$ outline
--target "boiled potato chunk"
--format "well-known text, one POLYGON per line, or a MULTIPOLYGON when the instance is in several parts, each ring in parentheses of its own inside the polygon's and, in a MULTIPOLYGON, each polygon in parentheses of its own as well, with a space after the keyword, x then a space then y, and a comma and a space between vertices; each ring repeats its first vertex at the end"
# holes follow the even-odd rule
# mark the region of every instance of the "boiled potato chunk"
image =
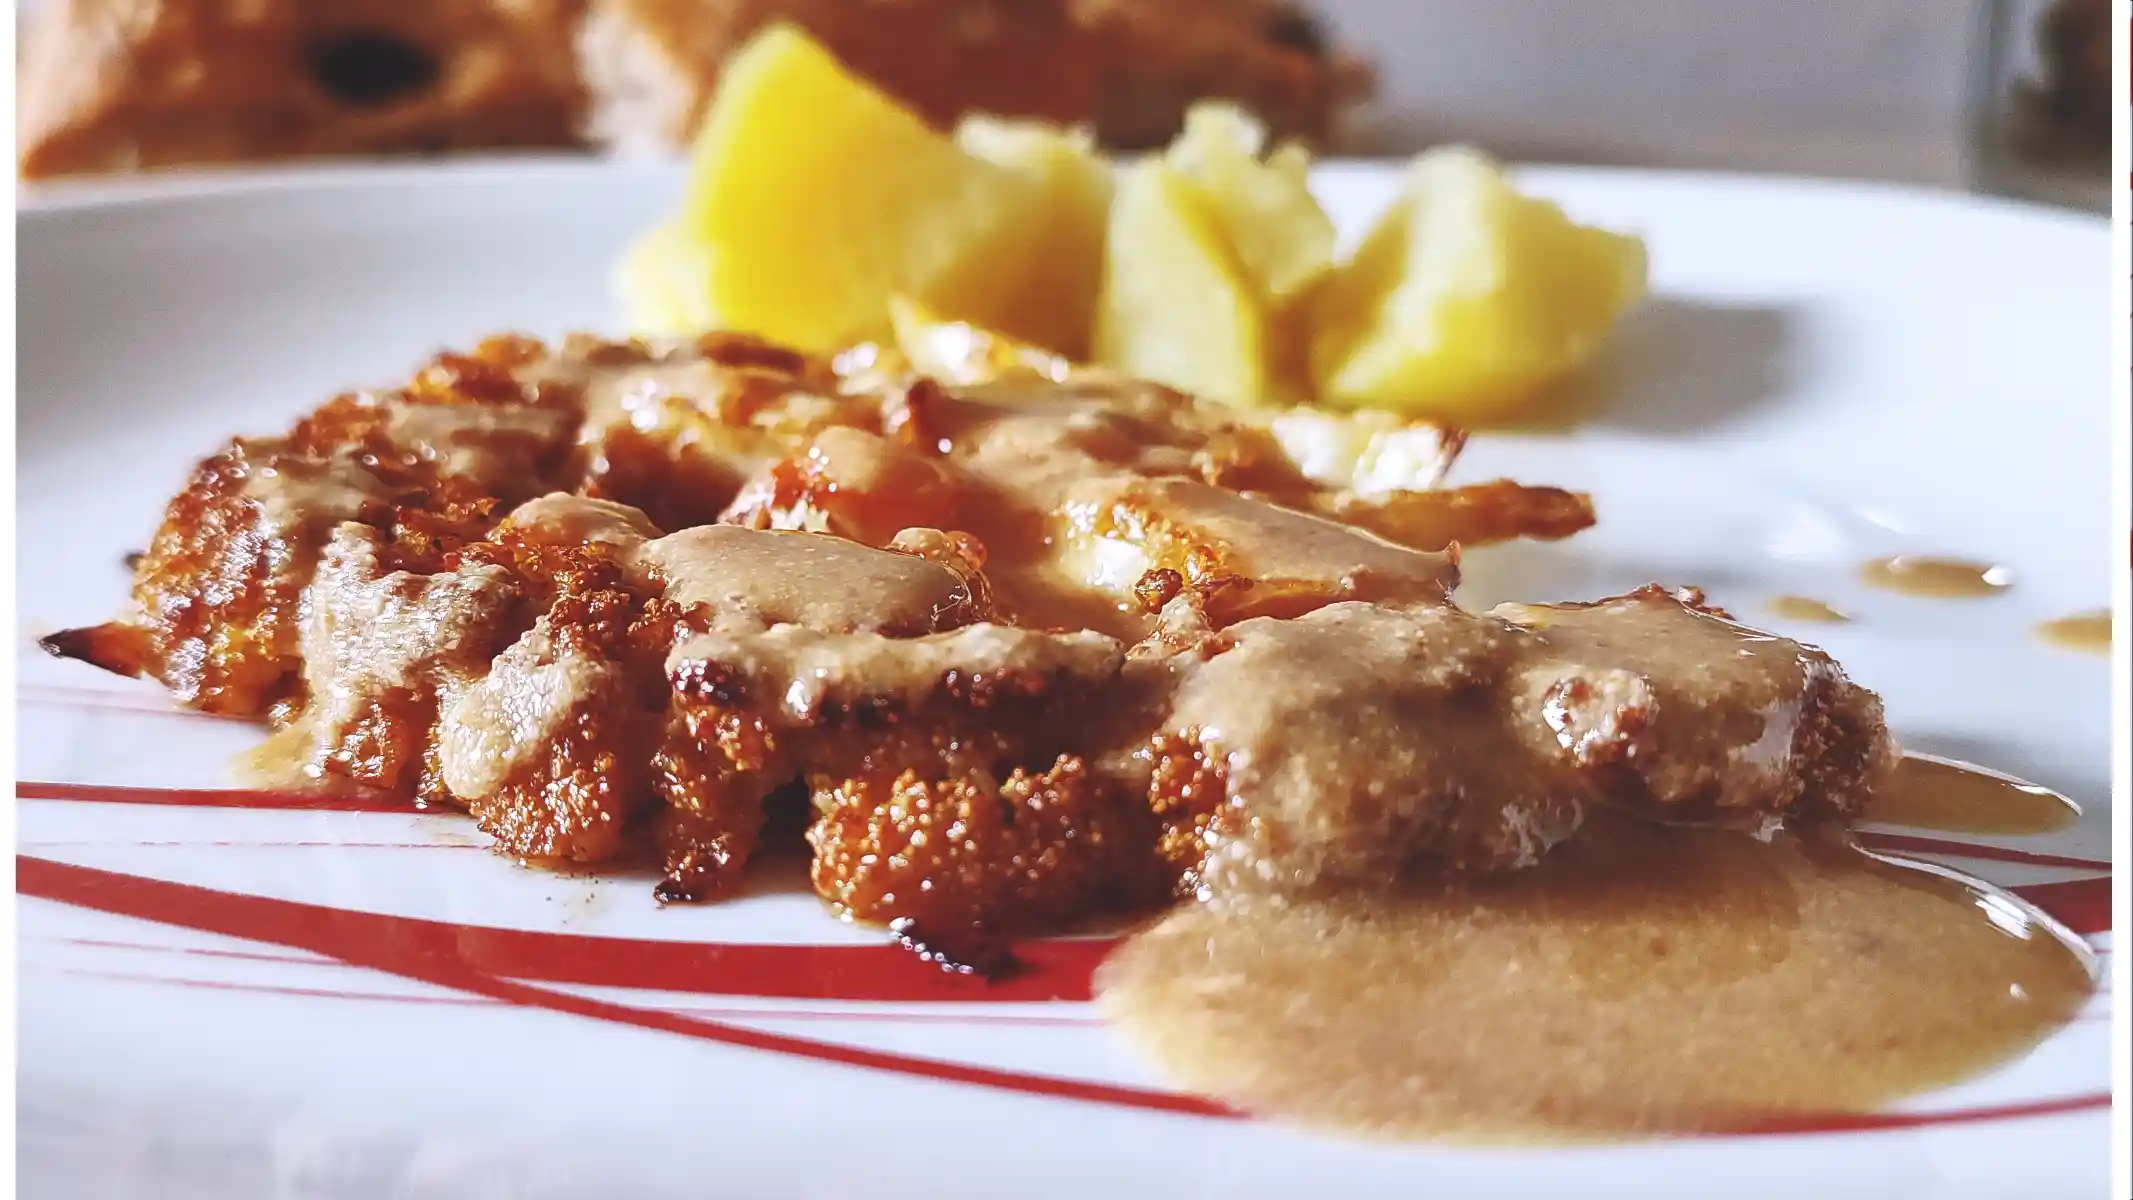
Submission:
POLYGON ((1299 146, 1285 145, 1263 158, 1266 132, 1261 124, 1233 105, 1203 102, 1189 111, 1183 130, 1164 157, 1202 191, 1240 267, 1273 309, 1284 307, 1330 269, 1334 260, 1335 234, 1334 225, 1308 190, 1309 157, 1299 146))
POLYGON ((950 140, 845 68, 797 27, 768 28, 728 62, 692 154, 690 178, 681 213, 634 245, 619 269, 616 283, 638 333, 687 333, 715 327, 743 330, 820 352, 889 334, 889 297, 919 297, 933 309, 1072 356, 1088 354, 1111 188, 1110 169, 1085 134, 1031 123, 972 118, 950 140))
POLYGON ((704 281, 711 276, 708 249, 677 220, 667 220, 641 236, 628 250, 616 269, 615 288, 621 298, 629 327, 638 334, 657 336, 697 334, 715 327, 717 316, 708 310, 704 281))
MULTIPOLYGON (((930 297, 939 281, 966 278, 973 265, 1014 248, 1017 215, 1030 203, 1030 183, 1016 172, 972 155, 842 66, 824 47, 793 26, 775 25, 756 37, 727 62, 695 147, 680 221, 709 263, 697 308, 723 325, 821 352, 888 333, 887 298, 898 292, 930 297)), ((1000 270, 1015 271, 1020 263, 994 259, 1000 270)))
POLYGON ((1257 406, 1268 400, 1267 319, 1264 304, 1230 248, 1204 192, 1164 160, 1152 157, 1129 168, 1121 179, 1112 206, 1103 285, 1096 316, 1093 351, 1099 363, 1203 397, 1240 406, 1257 406))
POLYGON ((1121 184, 1111 215, 1104 289, 1097 302, 1096 359, 1103 364, 1209 398, 1244 407, 1293 402, 1306 390, 1308 294, 1333 265, 1334 226, 1307 189, 1309 158, 1297 147, 1284 147, 1266 156, 1264 128, 1232 105, 1202 103, 1189 112, 1185 129, 1162 157, 1138 163, 1121 184))
POLYGON ((1040 123, 972 116, 958 125, 954 142, 965 151, 1016 176, 1024 188, 990 250, 965 254, 924 292, 930 308, 1070 357, 1088 357, 1114 181, 1110 164, 1098 154, 1087 131, 1061 129, 1040 123))
POLYGON ((1472 150, 1450 149, 1423 155, 1411 168, 1402 193, 1348 262, 1325 280, 1314 297, 1311 370, 1321 402, 1347 407, 1382 407, 1470 424, 1504 415, 1588 359, 1621 314, 1644 295, 1647 257, 1641 239, 1573 223, 1555 204, 1518 193, 1495 162, 1472 150))

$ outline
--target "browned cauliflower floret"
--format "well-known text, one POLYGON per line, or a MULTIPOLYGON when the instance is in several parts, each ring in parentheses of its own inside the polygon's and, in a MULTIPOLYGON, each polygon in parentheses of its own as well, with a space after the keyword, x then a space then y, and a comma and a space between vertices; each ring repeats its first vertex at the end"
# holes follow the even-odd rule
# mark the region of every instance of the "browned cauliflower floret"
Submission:
POLYGON ((932 781, 911 769, 898 774, 845 778, 817 791, 818 818, 807 836, 816 850, 812 874, 817 890, 840 911, 869 922, 902 920, 935 936, 954 936, 960 931, 1019 932, 1087 914, 1129 908, 1161 894, 1153 852, 1153 826, 1145 809, 1093 777, 1081 757, 1063 754, 1040 773, 1017 767, 1000 779, 976 770, 932 781))
POLYGON ((506 852, 530 858, 596 862, 618 857, 643 834, 639 825, 655 799, 651 761, 667 721, 663 661, 682 616, 673 606, 615 587, 561 592, 528 632, 496 658, 489 675, 467 689, 446 715, 439 742, 443 781, 506 852))
POLYGON ((664 874, 657 890, 663 901, 700 901, 716 899, 730 892, 753 851, 764 821, 764 798, 791 778, 793 767, 762 720, 750 714, 703 705, 679 705, 653 763, 657 791, 666 804, 655 823, 654 836, 664 874))

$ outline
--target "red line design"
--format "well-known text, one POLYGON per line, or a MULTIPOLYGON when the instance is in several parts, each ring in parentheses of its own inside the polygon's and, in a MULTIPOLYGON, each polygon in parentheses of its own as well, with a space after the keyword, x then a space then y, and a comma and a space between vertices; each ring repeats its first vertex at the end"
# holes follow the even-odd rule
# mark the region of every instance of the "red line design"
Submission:
POLYGON ((39 849, 124 846, 128 848, 255 849, 318 849, 483 850, 489 847, 473 842, 399 842, 311 840, 278 841, 274 840, 142 840, 128 841, 83 839, 69 840, 18 840, 18 848, 35 848, 39 849))
POLYGON ((2114 869, 2110 861, 2039 853, 1983 843, 1972 843, 1931 837, 1860 830, 1858 836, 1861 843, 1870 849, 1965 857, 1976 860, 2108 872, 2114 869))
POLYGON ((368 792, 313 793, 294 791, 230 789, 182 789, 23 781, 17 781, 17 799, 271 810, 418 813, 436 811, 417 807, 407 801, 368 792))
POLYGON ((18 869, 34 873, 18 880, 18 892, 100 910, 304 950, 361 965, 380 953, 414 964, 444 962, 485 975, 546 983, 789 999, 876 1002, 997 1002, 1088 1001, 1091 973, 1117 939, 1049 940, 1020 943, 1015 950, 1027 969, 995 984, 943 973, 888 942, 866 945, 810 945, 689 942, 473 926, 246 895, 18 855, 18 869), (112 895, 95 894, 93 881, 109 882, 112 895), (41 891, 30 884, 49 879, 41 891))
POLYGON ((2113 919, 2111 881, 2108 875, 2083 879, 2022 885, 2006 889, 2061 922, 2073 932, 2087 937, 2110 931, 2113 919))
MULTIPOLYGON (((470 928, 408 918, 362 913, 220 891, 17 855, 17 892, 108 913, 304 950, 395 975, 504 1002, 668 1032, 718 1043, 909 1076, 1154 1111, 1231 1118, 1244 1114, 1201 1098, 1123 1086, 1091 1083, 920 1058, 759 1031, 655 1009, 639 1009, 504 979, 468 959, 455 935, 470 928)), ((1791 1134, 1865 1131, 2045 1116, 2109 1106, 2106 1092, 2043 1101, 1932 1113, 1818 1114, 1756 1123, 1735 1133, 1791 1134)), ((1037 943, 1034 948, 1088 948, 1096 942, 1037 943)), ((686 948, 672 943, 651 943, 669 953, 686 948)), ((537 934, 589 944, 604 940, 537 934)), ((932 972, 905 956, 909 971, 932 972)))
POLYGON ((250 719, 206 712, 158 702, 155 695, 139 696, 115 691, 30 684, 18 687, 18 701, 26 704, 101 712, 115 712, 146 716, 247 724, 255 724, 250 719))
MULTIPOLYGON (((464 928, 405 918, 360 913, 217 891, 17 855, 17 892, 110 913, 308 950, 403 977, 514 1004, 668 1032, 712 1042, 934 1080, 993 1087, 1030 1094, 1183 1114, 1235 1117, 1235 1111, 1200 1098, 1124 1086, 1083 1082, 920 1058, 759 1031, 657 1010, 634 1008, 507 980, 465 959, 451 940, 440 940, 438 932, 464 928)), ((913 974, 940 974, 897 949, 881 948, 906 959, 913 974)))
POLYGON ((271 962, 280 964, 341 967, 347 965, 339 960, 304 954, 272 954, 212 947, 176 946, 106 939, 67 937, 43 937, 30 940, 97 949, 113 949, 271 962))
MULTIPOLYGON (((822 1021, 858 1023, 1014 1026, 1052 1028, 1090 1028, 1102 1025, 1100 1018, 1085 1016, 923 1011, 783 1009, 706 1006, 647 1005, 644 1009, 681 1015, 692 1014, 736 1019, 822 1021)), ((220 980, 76 967, 33 967, 29 970, 48 970, 65 976, 147 984, 324 999, 488 1007, 502 1002, 475 995, 425 995, 400 992, 356 991, 271 984, 241 980, 220 980)), ((348 966, 338 962, 321 962, 314 965, 348 966)), ((303 963, 302 959, 277 959, 282 962, 303 963)))
POLYGON ((498 1002, 483 998, 456 994, 437 996, 406 993, 360 992, 261 983, 246 981, 232 981, 166 976, 145 973, 70 967, 57 967, 50 970, 63 976, 111 981, 308 998, 467 1006, 472 1005, 489 1006, 498 1002))
POLYGON ((2108 1092, 2021 1103, 1939 1112, 1842 1114, 1814 1114, 1765 1120, 1748 1125, 1738 1132, 1750 1134, 1788 1134, 1865 1132, 1897 1129, 1970 1124, 1978 1122, 2057 1115, 2110 1107, 2111 1098, 2108 1092))

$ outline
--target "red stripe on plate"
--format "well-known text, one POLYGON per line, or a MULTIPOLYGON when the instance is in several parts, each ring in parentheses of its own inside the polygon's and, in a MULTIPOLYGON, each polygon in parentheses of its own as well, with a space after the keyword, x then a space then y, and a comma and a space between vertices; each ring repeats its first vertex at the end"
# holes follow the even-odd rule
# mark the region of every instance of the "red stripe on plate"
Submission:
MULTIPOLYGON (((1191 1115, 1236 1116, 1233 1110, 1200 1098, 1143 1089, 1054 1078, 925 1059, 738 1027, 656 1010, 639 1009, 503 979, 465 961, 450 942, 439 942, 434 931, 460 928, 406 918, 342 911, 255 896, 240 895, 17 855, 17 889, 21 893, 119 915, 310 950, 377 970, 515 1004, 669 1032, 712 1042, 941 1081, 993 1087, 1030 1094, 1191 1115)), ((920 971, 932 970, 899 950, 920 971)))
POLYGON ((138 716, 247 724, 257 724, 250 719, 206 712, 156 703, 153 697, 136 698, 125 694, 81 689, 66 689, 35 685, 28 685, 18 690, 18 702, 32 706, 66 708, 87 711, 128 714, 138 716))
POLYGON ((38 839, 18 841, 18 848, 42 849, 122 846, 129 849, 156 848, 220 849, 225 848, 258 849, 321 849, 472 850, 482 850, 490 848, 475 842, 391 842, 320 840, 206 840, 38 839))
MULTIPOLYGON (((649 1010, 681 1015, 694 1014, 732 1019, 898 1024, 1062 1028, 1088 1028, 1103 1024, 1099 1017, 1066 1015, 1044 1016, 1012 1013, 948 1011, 778 1009, 723 1006, 644 1006, 649 1010)), ((241 980, 217 980, 76 967, 46 967, 31 965, 27 970, 47 970, 70 977, 287 996, 358 1001, 485 1006, 501 1003, 486 997, 456 994, 443 996, 288 986, 241 980)), ((306 959, 280 958, 274 961, 304 963, 306 959)), ((328 962, 317 964, 346 968, 349 964, 328 962)))
POLYGON ((34 937, 27 940, 98 949, 112 949, 270 962, 286 964, 341 967, 347 965, 339 960, 304 954, 271 954, 220 948, 164 945, 106 939, 63 937, 34 937))
POLYGON ((1944 1112, 1858 1114, 1854 1116, 1818 1114, 1796 1118, 1780 1118, 1755 1123, 1736 1132, 1747 1134, 1819 1133, 1862 1132, 1966 1124, 1984 1121, 2049 1116, 2110 1107, 2111 1096, 2106 1092, 2022 1103, 1944 1112))
POLYGON ((2078 934, 2089 936, 2110 931, 2113 919, 2111 881, 2108 876, 2075 880, 2014 886, 2007 890, 2039 908, 2078 934))
MULTIPOLYGON (((465 962, 453 944, 438 944, 434 930, 468 929, 409 918, 351 912, 208 889, 17 855, 17 886, 20 893, 124 916, 312 951, 370 968, 504 1002, 659 1030, 724 1044, 924 1078, 1155 1111, 1224 1117, 1244 1115, 1214 1102, 1178 1094, 1068 1080, 924 1059, 751 1030, 655 1009, 639 1009, 501 979, 465 962)), ((2109 1106, 2108 1092, 2048 1100, 1932 1113, 1825 1114, 1782 1118, 1725 1133, 1784 1134, 1858 1132, 2046 1116, 2109 1106)), ((672 953, 682 944, 655 943, 672 953)))
POLYGON ((73 967, 42 968, 32 965, 27 970, 45 969, 67 977, 223 991, 235 991, 286 997, 466 1006, 496 1003, 485 998, 456 994, 439 996, 402 993, 360 992, 241 981, 214 980, 73 967))
POLYGON ((1976 860, 2110 872, 2114 866, 2107 860, 2102 860, 2046 854, 1988 844, 1867 830, 1858 835, 1861 844, 1873 850, 1898 850, 1916 853, 1964 857, 1976 860))
POLYGON ((392 812, 400 813, 438 811, 421 809, 404 800, 363 792, 320 794, 293 791, 225 789, 183 789, 17 781, 18 799, 225 808, 313 811, 392 812))
POLYGON ((947 1002, 1088 1001, 1090 975, 1116 939, 1034 941, 1016 945, 1026 970, 995 983, 944 973, 894 945, 810 945, 681 942, 475 926, 337 908, 235 893, 19 856, 18 862, 45 891, 18 880, 18 891, 71 904, 268 943, 312 950, 332 958, 365 964, 382 955, 414 963, 442 963, 495 976, 552 983, 708 994, 873 1002, 947 1002))

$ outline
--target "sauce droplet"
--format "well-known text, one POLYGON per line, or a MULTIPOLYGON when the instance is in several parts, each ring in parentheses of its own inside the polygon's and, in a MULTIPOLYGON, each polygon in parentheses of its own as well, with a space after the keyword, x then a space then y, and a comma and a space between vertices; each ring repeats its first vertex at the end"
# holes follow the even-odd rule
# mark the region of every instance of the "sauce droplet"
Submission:
POLYGON ((1781 618, 1799 622, 1833 624, 1849 623, 1851 619, 1849 615, 1821 601, 1806 597, 1791 595, 1780 595, 1772 599, 1766 606, 1771 613, 1781 618))
POLYGON ((1966 560, 1913 555, 1896 555, 1871 561, 1862 566, 1861 577, 1867 585, 1906 595, 1939 598, 1976 598, 2000 594, 2013 585, 2013 574, 2008 568, 1966 560))
POLYGON ((2112 642, 2112 616, 2108 610, 2095 610, 2043 622, 2035 628, 2036 635, 2048 644, 2089 654, 2109 656, 2112 642))
POLYGON ((1595 827, 1528 870, 1478 878, 1416 877, 1387 890, 1306 897, 1280 905, 1198 904, 1175 912, 1113 953, 1097 973, 1100 1003, 1133 1043, 1178 1084, 1250 1111, 1328 1130, 1376 1137, 1514 1141, 1588 1139, 1667 1132, 1740 1129, 1770 1120, 1866 1111, 1973 1075, 2028 1049, 2075 1015, 2093 990, 2093 958, 2020 900, 1992 888, 1879 858, 1833 836, 1781 834, 1766 843, 1744 833, 1647 825, 1595 827))
POLYGON ((1985 769, 1939 757, 1913 753, 1903 759, 1893 777, 1876 789, 1860 818, 1865 821, 1943 831, 2003 835, 2047 834, 2069 827, 2079 819, 2082 810, 2070 799, 2049 789, 1985 769))

